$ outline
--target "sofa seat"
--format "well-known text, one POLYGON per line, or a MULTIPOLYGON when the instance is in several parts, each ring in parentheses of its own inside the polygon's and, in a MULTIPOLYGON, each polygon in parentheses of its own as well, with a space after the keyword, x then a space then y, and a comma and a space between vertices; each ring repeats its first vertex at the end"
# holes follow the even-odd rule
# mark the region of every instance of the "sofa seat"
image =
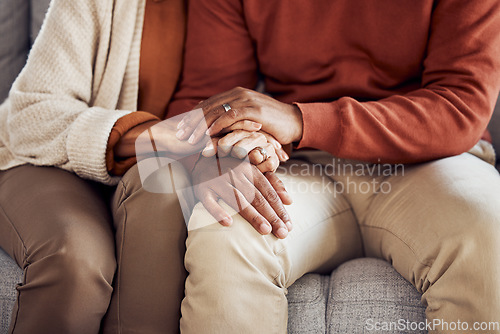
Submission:
MULTIPOLYGON (((368 258, 363 258, 347 262, 340 266, 330 275, 309 274, 303 277, 291 286, 288 293, 289 307, 288 333, 322 333, 363 333, 374 323, 396 322, 400 319, 415 322, 425 322, 425 308, 420 301, 421 295, 385 261, 368 258)), ((10 323, 12 309, 16 298, 16 285, 22 284, 23 272, 17 265, 4 251, 0 249, 0 334, 6 334, 10 323)))

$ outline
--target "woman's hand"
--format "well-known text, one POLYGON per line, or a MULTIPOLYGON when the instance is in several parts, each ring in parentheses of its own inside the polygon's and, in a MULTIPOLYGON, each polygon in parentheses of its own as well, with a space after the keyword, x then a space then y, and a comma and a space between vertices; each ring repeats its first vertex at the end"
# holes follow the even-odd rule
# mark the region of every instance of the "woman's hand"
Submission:
POLYGON ((192 177, 195 195, 199 199, 210 214, 225 227, 232 224, 232 217, 219 205, 218 200, 222 199, 252 225, 260 234, 267 234, 272 233, 279 238, 285 238, 292 227, 289 216, 283 204, 291 204, 291 199, 279 178, 272 172, 263 174, 253 165, 231 157, 220 158, 213 157, 200 159, 193 171, 192 177))
POLYGON ((177 136, 180 140, 184 140, 188 139, 189 143, 194 144, 198 143, 205 135, 214 136, 224 132, 236 123, 244 121, 252 121, 262 124, 262 130, 266 132, 275 138, 282 144, 288 144, 295 141, 299 141, 302 136, 303 124, 301 112, 297 106, 280 102, 266 95, 251 90, 237 87, 231 90, 214 96, 200 103, 197 108, 201 108, 204 112, 190 113, 179 123, 177 136))
POLYGON ((276 170, 279 166, 280 161, 284 162, 290 159, 279 142, 270 135, 262 131, 256 132, 251 132, 243 130, 236 130, 227 134, 221 138, 215 137, 207 143, 205 148, 202 152, 202 156, 209 157, 213 156, 217 153, 218 157, 223 157, 230 155, 239 159, 243 159, 248 155, 251 164, 253 164, 263 173, 276 170))

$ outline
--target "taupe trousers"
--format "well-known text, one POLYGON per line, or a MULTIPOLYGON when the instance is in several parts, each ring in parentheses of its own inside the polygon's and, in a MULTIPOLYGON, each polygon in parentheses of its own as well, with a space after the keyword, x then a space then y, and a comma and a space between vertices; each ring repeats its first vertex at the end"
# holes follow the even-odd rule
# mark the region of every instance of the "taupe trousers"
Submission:
MULTIPOLYGON (((185 249, 186 227, 176 194, 156 194, 145 191, 142 187, 136 166, 129 170, 115 189, 84 180, 73 174, 56 168, 24 165, 0 173, 0 246, 14 258, 24 271, 24 280, 18 287, 18 298, 13 312, 10 333, 38 333, 59 334, 98 333, 100 326, 104 333, 177 333, 179 327, 180 303, 183 296, 185 273, 183 259, 185 249)), ((186 173, 178 176, 176 183, 190 183, 186 173)), ((159 183, 166 178, 159 177, 159 183)))
MULTIPOLYGON (((233 227, 221 227, 198 202, 189 222, 185 265, 189 272, 185 287, 186 295, 182 303, 181 332, 186 333, 285 333, 287 320, 286 288, 303 274, 311 271, 328 272, 346 260, 365 255, 386 259, 423 294, 422 300, 427 306, 427 318, 467 322, 500 321, 500 195, 500 177, 494 168, 475 156, 467 154, 404 168, 404 174, 397 170, 388 175, 355 162, 336 160, 326 153, 297 153, 279 172, 295 202, 288 208, 295 228, 285 240, 260 235, 235 212, 233 227), (352 171, 320 174, 315 166, 326 166, 330 164, 354 166, 352 171)), ((113 274, 116 266, 113 232, 110 215, 100 187, 59 169, 24 166, 0 173, 0 244, 25 270, 11 329, 15 333, 97 333, 111 297, 113 274)), ((111 306, 104 321, 104 332, 114 333, 169 333, 177 330, 178 306, 182 295, 184 276, 182 264, 185 227, 175 194, 150 194, 141 187, 136 166, 124 176, 113 197, 111 211, 115 220, 118 268, 111 306)), ((176 186, 190 186, 185 171, 176 170, 176 186)), ((171 178, 159 176, 157 182, 168 182, 171 178)), ((435 332, 448 332, 437 327, 435 332)))
MULTIPOLYGON (((500 333, 500 270, 500 176, 493 166, 468 153, 423 164, 389 170, 345 160, 337 160, 324 152, 298 153, 278 171, 294 200, 288 210, 295 227, 286 239, 280 240, 271 235, 262 236, 238 214, 234 213, 232 227, 221 227, 198 202, 189 222, 185 264, 189 274, 186 281, 186 296, 182 303, 181 333, 185 334, 286 333, 287 317, 286 288, 307 272, 329 272, 342 262, 362 255, 385 259, 421 292, 429 322, 442 321, 443 326, 430 327, 432 333, 500 333), (467 331, 456 331, 458 321, 469 326, 467 331), (474 330, 474 325, 479 326, 491 326, 489 331, 474 330)), ((492 149, 484 143, 474 151, 491 161, 492 149)))

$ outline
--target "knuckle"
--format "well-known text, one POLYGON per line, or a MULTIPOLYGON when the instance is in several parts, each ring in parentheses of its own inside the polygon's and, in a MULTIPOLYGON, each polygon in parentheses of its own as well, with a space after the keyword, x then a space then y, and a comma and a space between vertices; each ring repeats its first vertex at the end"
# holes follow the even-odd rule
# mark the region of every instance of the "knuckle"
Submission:
POLYGON ((272 217, 269 221, 268 219, 269 222, 272 226, 281 227, 282 224, 283 226, 283 224, 281 220, 278 216, 276 216, 272 217))
POLYGON ((233 109, 229 110, 229 111, 225 113, 229 118, 234 119, 238 117, 239 115, 239 113, 237 109, 233 109))
POLYGON ((266 190, 265 193, 264 197, 270 202, 277 202, 279 201, 279 197, 277 193, 273 190, 275 189, 269 189, 271 190, 266 190))
POLYGON ((256 207, 261 207, 265 205, 266 204, 266 200, 265 199, 263 196, 255 196, 255 197, 252 203, 256 207))
POLYGON ((250 218, 249 222, 253 225, 255 226, 260 225, 261 220, 259 216, 257 215, 252 215, 250 218))
POLYGON ((275 210, 276 214, 283 220, 288 220, 289 218, 289 217, 288 213, 284 207, 281 206, 275 210))

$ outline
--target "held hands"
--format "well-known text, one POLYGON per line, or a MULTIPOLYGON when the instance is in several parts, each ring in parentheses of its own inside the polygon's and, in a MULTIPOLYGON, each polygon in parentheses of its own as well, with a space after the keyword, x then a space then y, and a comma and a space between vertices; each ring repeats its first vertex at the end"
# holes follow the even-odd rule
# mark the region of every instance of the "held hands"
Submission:
POLYGON ((209 212, 223 225, 229 225, 232 219, 218 203, 218 199, 222 199, 235 209, 261 233, 266 234, 271 232, 279 238, 285 238, 292 226, 283 204, 291 204, 291 199, 280 180, 273 172, 279 165, 279 161, 287 161, 288 157, 281 146, 301 139, 303 126, 301 113, 298 107, 280 102, 272 98, 248 89, 237 88, 212 97, 200 103, 197 109, 185 116, 177 126, 176 137, 181 141, 186 141, 195 147, 204 141, 207 135, 211 137, 202 152, 203 156, 193 171, 193 181, 197 184, 195 194, 209 212), (225 171, 210 169, 206 159, 215 155, 218 167, 223 162, 232 166, 225 171), (241 163, 241 159, 248 154, 251 164, 241 163), (223 182, 215 177, 224 177, 223 182), (234 165, 238 160, 240 165, 234 165))
POLYGON ((256 122, 263 125, 261 129, 275 138, 282 144, 288 144, 301 139, 303 126, 302 115, 297 106, 280 102, 266 95, 250 90, 238 87, 231 90, 214 96, 202 102, 197 106, 204 111, 199 113, 190 113, 179 123, 177 137, 181 140, 186 140, 193 144, 198 143, 205 135, 214 136, 234 130, 236 126, 242 127, 244 123, 256 122))

